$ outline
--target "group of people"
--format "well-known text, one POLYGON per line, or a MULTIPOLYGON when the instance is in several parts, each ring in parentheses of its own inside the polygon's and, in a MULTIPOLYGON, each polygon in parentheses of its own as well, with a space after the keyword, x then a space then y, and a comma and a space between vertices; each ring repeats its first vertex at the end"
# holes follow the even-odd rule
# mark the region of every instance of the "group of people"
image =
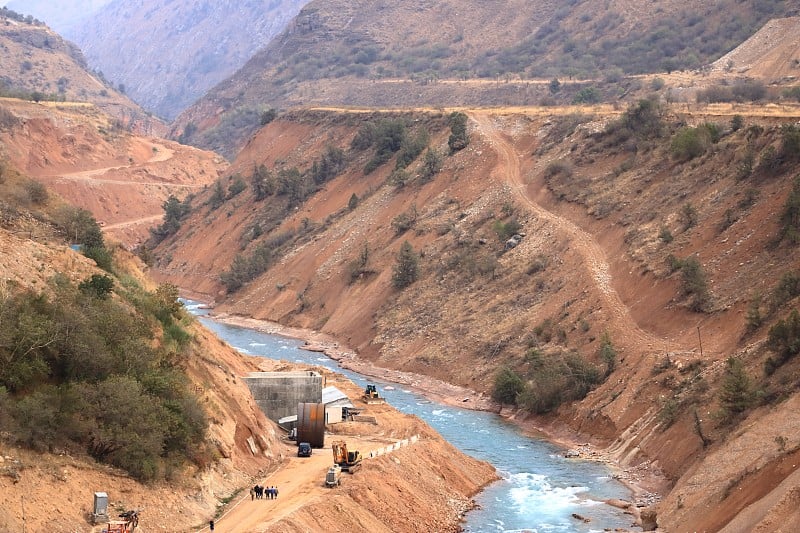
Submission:
POLYGON ((277 487, 263 487, 259 485, 256 485, 250 490, 251 500, 256 499, 276 499, 278 496, 278 491, 277 487))

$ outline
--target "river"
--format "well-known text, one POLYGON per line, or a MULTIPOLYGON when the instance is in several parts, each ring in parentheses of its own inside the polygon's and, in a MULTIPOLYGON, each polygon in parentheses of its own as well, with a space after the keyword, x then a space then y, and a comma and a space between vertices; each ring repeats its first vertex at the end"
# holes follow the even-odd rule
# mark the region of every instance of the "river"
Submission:
POLYGON ((480 508, 467 513, 463 529, 468 532, 573 532, 584 533, 631 528, 633 517, 601 502, 607 498, 628 499, 632 496, 626 487, 612 478, 608 467, 600 462, 564 458, 562 449, 546 441, 526 436, 514 425, 494 414, 443 405, 425 398, 399 385, 383 382, 340 368, 336 362, 320 353, 303 350, 301 341, 219 323, 205 316, 207 312, 194 302, 186 300, 185 305, 212 332, 242 353, 326 367, 346 376, 357 384, 375 383, 386 400, 398 410, 419 416, 451 443, 465 453, 493 464, 503 478, 488 487, 475 498, 480 508), (576 520, 573 513, 591 519, 588 523, 576 520))

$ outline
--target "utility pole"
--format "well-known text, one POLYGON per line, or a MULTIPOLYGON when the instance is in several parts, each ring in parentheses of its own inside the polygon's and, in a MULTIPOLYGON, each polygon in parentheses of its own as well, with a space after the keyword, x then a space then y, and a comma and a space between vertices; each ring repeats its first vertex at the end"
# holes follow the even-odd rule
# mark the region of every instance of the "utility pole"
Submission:
POLYGON ((700 328, 701 327, 697 326, 698 340, 699 340, 700 354, 702 358, 703 356, 703 352, 702 341, 700 332, 700 328))

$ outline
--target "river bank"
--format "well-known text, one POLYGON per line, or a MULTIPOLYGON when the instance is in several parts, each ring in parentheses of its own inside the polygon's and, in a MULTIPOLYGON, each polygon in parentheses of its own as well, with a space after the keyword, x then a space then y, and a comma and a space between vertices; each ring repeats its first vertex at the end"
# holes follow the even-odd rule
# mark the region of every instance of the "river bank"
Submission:
POLYGON ((290 327, 275 323, 227 313, 212 313, 208 316, 221 323, 303 341, 303 349, 321 353, 336 361, 342 368, 381 380, 400 384, 430 399, 446 405, 467 409, 494 413, 513 423, 530 436, 548 441, 562 448, 565 456, 605 463, 612 472, 613 476, 631 491, 631 502, 610 501, 606 503, 628 510, 637 523, 641 523, 641 511, 659 501, 661 492, 668 488, 668 482, 661 474, 659 469, 647 461, 632 467, 623 467, 600 446, 587 442, 586 436, 571 431, 565 427, 548 422, 544 424, 533 420, 520 411, 499 405, 485 394, 422 375, 378 367, 364 360, 333 337, 317 331, 290 327))

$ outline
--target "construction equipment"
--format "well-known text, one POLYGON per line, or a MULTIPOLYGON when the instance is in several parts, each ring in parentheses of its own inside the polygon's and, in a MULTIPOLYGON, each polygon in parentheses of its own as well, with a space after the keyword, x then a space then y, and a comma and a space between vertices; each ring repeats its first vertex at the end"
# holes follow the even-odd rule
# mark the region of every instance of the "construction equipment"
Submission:
POLYGON ((327 487, 331 488, 335 486, 339 486, 341 482, 341 476, 342 468, 338 465, 333 465, 327 470, 326 476, 325 483, 327 487))
POLYGON ((334 464, 339 466, 342 471, 353 473, 361 465, 362 457, 359 451, 348 451, 346 443, 343 441, 334 441, 332 444, 332 448, 334 464))
POLYGON ((109 521, 105 531, 108 533, 133 533, 138 525, 139 521, 139 514, 140 510, 130 510, 118 515, 123 520, 115 520, 109 521))
POLYGON ((372 404, 385 403, 385 398, 381 397, 377 390, 376 386, 373 384, 368 384, 365 389, 363 396, 363 401, 368 404, 372 404))

